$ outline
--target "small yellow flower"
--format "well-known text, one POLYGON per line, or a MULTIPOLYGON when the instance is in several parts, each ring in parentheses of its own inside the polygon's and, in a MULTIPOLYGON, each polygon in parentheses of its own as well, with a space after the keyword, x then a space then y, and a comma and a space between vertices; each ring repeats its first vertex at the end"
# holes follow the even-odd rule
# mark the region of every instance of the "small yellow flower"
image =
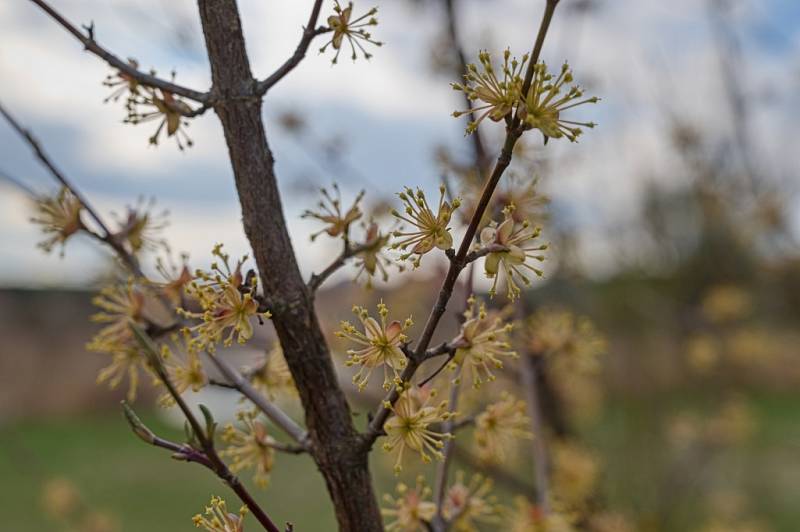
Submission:
POLYGON ((44 196, 36 199, 36 208, 38 212, 36 217, 31 218, 31 222, 40 225, 43 233, 51 236, 37 245, 49 254, 56 245, 61 244, 61 253, 63 257, 65 243, 72 236, 84 228, 81 218, 83 206, 71 191, 64 186, 55 197, 48 197, 44 196))
POLYGON ((517 281, 521 281, 525 286, 531 285, 526 269, 540 278, 543 274, 542 270, 527 264, 530 259, 540 262, 544 261, 544 256, 540 253, 548 248, 547 243, 537 246, 532 243, 541 233, 541 228, 532 228, 528 222, 515 223, 512 214, 514 210, 513 205, 509 205, 504 211, 504 221, 497 226, 494 222, 480 232, 481 246, 498 246, 506 249, 492 252, 487 255, 485 261, 485 272, 488 278, 495 280, 489 292, 492 296, 496 294, 496 288, 499 278, 498 274, 502 268, 507 286, 507 296, 512 300, 518 298, 521 291, 517 281))
POLYGON ((65 520, 79 510, 82 505, 81 495, 77 487, 71 480, 61 477, 56 477, 47 480, 42 486, 41 499, 41 504, 44 511, 52 518, 58 520, 65 520))
POLYGON ((461 203, 459 199, 455 199, 452 206, 444 200, 445 188, 442 184, 440 188, 440 197, 436 214, 431 209, 422 190, 418 188, 416 192, 407 187, 398 195, 405 206, 403 215, 396 210, 392 210, 393 216, 416 227, 417 231, 405 232, 398 230, 392 235, 400 240, 392 244, 392 248, 404 251, 411 247, 410 252, 402 254, 401 259, 406 260, 412 255, 417 255, 413 261, 414 267, 419 267, 421 256, 435 248, 446 250, 452 248, 453 240, 448 227, 453 211, 457 209, 461 203))
POLYGON ((494 482, 478 474, 473 475, 467 484, 464 480, 464 471, 457 471, 456 480, 448 489, 444 502, 443 513, 446 518, 452 521, 452 529, 457 532, 478 532, 481 525, 496 525, 500 522, 501 510, 496 497, 490 494, 494 482))
POLYGON ((380 322, 371 317, 365 307, 353 306, 353 311, 361 321, 364 332, 360 331, 349 322, 343 320, 340 324, 341 330, 335 333, 338 337, 347 339, 363 347, 356 349, 347 350, 348 358, 346 364, 349 366, 358 365, 360 370, 353 376, 353 382, 361 391, 366 386, 373 370, 382 365, 384 372, 383 388, 389 390, 393 384, 397 385, 401 384, 400 371, 407 366, 407 359, 402 349, 402 344, 408 340, 405 331, 413 325, 411 318, 407 318, 404 323, 396 320, 389 322, 387 318, 389 311, 385 303, 381 302, 377 306, 380 322))
POLYGON ((442 460, 443 456, 441 450, 444 446, 444 440, 451 438, 451 434, 438 432, 429 428, 430 425, 437 424, 449 419, 452 415, 448 410, 448 401, 443 401, 437 406, 428 406, 429 402, 437 396, 435 390, 428 391, 414 388, 403 392, 393 406, 387 405, 394 415, 384 424, 384 429, 387 434, 387 442, 382 446, 385 452, 396 452, 397 456, 394 467, 395 474, 399 474, 402 470, 403 455, 406 448, 419 454, 424 463, 430 463, 431 457, 442 460))
POLYGON ((352 15, 353 3, 349 1, 346 8, 341 7, 339 0, 335 0, 334 10, 335 14, 328 17, 328 27, 333 33, 332 38, 320 49, 320 53, 324 53, 328 46, 332 46, 337 51, 332 61, 333 65, 337 63, 343 41, 346 37, 351 47, 353 62, 357 59, 356 46, 360 50, 365 59, 369 59, 373 56, 366 51, 360 41, 380 47, 383 43, 372 39, 371 35, 365 28, 378 25, 378 21, 376 17, 377 8, 372 8, 365 14, 355 19, 351 20, 352 15))
POLYGON ((479 388, 484 381, 482 373, 487 381, 494 381, 495 377, 490 366, 500 369, 504 366, 500 357, 518 358, 517 353, 511 349, 508 336, 514 326, 510 324, 503 324, 500 317, 490 318, 483 303, 478 305, 473 295, 468 301, 470 306, 464 314, 466 319, 461 328, 460 335, 452 342, 456 347, 455 355, 449 365, 452 371, 462 368, 462 372, 472 375, 471 381, 474 388, 479 388))
MULTIPOLYGON (((383 281, 386 282, 389 278, 387 267, 394 263, 383 254, 383 249, 387 246, 390 236, 381 234, 377 224, 371 223, 367 229, 364 245, 364 249, 356 254, 354 263, 356 267, 356 273, 355 280, 358 282, 362 275, 366 275, 366 288, 372 288, 372 280, 379 272, 383 281)), ((399 267, 401 272, 403 267, 399 267)))
POLYGON ((545 308, 536 312, 530 319, 527 332, 529 337, 528 344, 532 353, 536 354, 553 355, 564 360, 572 371, 580 373, 593 373, 599 366, 598 358, 607 350, 606 341, 588 318, 575 316, 572 312, 562 310, 545 308))
POLYGON ((521 439, 532 439, 533 435, 530 430, 530 420, 526 414, 526 405, 524 401, 516 399, 506 392, 502 392, 500 401, 490 404, 476 417, 474 434, 479 458, 486 463, 500 463, 504 462, 509 449, 513 448, 517 441, 521 439))
MULTIPOLYGON (((182 394, 189 389, 196 393, 206 386, 208 379, 198 353, 189 347, 190 339, 184 332, 182 335, 171 335, 172 348, 166 344, 162 345, 161 354, 162 363, 172 384, 178 393, 182 394)), ((161 406, 170 406, 174 405, 174 398, 166 391, 159 399, 161 406)))
POLYGON ((169 246, 164 238, 159 235, 169 224, 167 218, 168 214, 167 210, 157 213, 153 213, 154 199, 147 202, 141 199, 135 207, 128 206, 125 218, 117 220, 119 228, 113 236, 121 243, 134 255, 144 251, 168 250, 169 246))
POLYGON ((251 319, 268 319, 271 315, 268 311, 260 313, 258 304, 254 299, 257 286, 257 277, 253 276, 251 281, 246 286, 241 270, 242 264, 246 260, 246 256, 237 262, 235 268, 231 269, 229 255, 222 251, 222 244, 217 244, 211 253, 221 261, 222 266, 217 262, 212 263, 210 273, 200 270, 196 272, 196 279, 186 287, 187 295, 196 301, 202 308, 202 312, 194 312, 183 309, 177 311, 185 318, 203 320, 200 324, 186 328, 195 335, 191 343, 192 349, 214 351, 217 343, 222 342, 227 348, 236 340, 240 345, 245 343, 255 334, 251 319))
POLYGON ((267 396, 270 400, 274 400, 278 397, 283 395, 296 396, 297 392, 293 379, 279 342, 276 342, 267 355, 263 363, 259 366, 257 370, 251 373, 251 382, 254 388, 267 396))
POLYGON ((545 63, 538 63, 534 68, 534 78, 521 110, 521 115, 527 128, 537 129, 544 135, 545 139, 566 137, 574 143, 582 132, 581 127, 594 128, 596 124, 589 122, 576 122, 561 118, 561 112, 585 104, 598 102, 600 98, 594 97, 578 101, 583 95, 583 90, 575 85, 570 86, 566 93, 562 94, 564 86, 573 82, 573 75, 566 62, 562 67, 559 75, 553 82, 553 75, 548 72, 545 63))
POLYGON ((104 287, 91 302, 102 310, 91 316, 90 321, 107 324, 94 337, 88 345, 88 350, 104 352, 112 352, 130 345, 133 336, 130 328, 130 324, 146 325, 144 314, 145 296, 140 287, 136 286, 133 280, 129 279, 125 285, 115 285, 104 287))
POLYGON ((205 514, 198 514, 193 517, 193 523, 198 528, 203 528, 209 532, 243 532, 244 528, 243 519, 247 512, 247 508, 243 506, 239 511, 238 515, 229 512, 224 500, 215 496, 211 496, 210 506, 205 507, 205 514))
POLYGON ((233 460, 230 466, 231 471, 235 473, 248 469, 253 469, 253 480, 261 488, 267 487, 274 462, 275 451, 273 447, 275 440, 267 434, 266 427, 260 422, 255 420, 256 412, 239 412, 237 416, 245 428, 238 428, 231 424, 226 425, 222 434, 222 440, 229 445, 219 455, 233 460))
POLYGON ((416 485, 412 488, 403 483, 399 483, 396 487, 397 498, 389 494, 384 495, 383 499, 391 507, 381 509, 382 516, 393 521, 386 524, 386 532, 423 532, 427 530, 425 523, 430 521, 436 515, 436 506, 430 499, 432 493, 423 476, 419 475, 416 479, 416 485))
POLYGON ((110 389, 116 389, 127 375, 128 381, 128 387, 127 398, 129 402, 135 401, 137 394, 138 386, 140 378, 140 371, 150 372, 150 367, 145 356, 136 346, 129 345, 127 346, 122 346, 111 352, 112 358, 111 364, 101 370, 98 374, 96 382, 100 384, 107 382, 110 389))
MULTIPOLYGON (((105 103, 112 101, 117 102, 123 95, 127 94, 129 98, 139 94, 140 84, 135 78, 119 70, 116 74, 109 74, 104 80, 102 84, 107 87, 114 90, 102 101, 105 103)), ((128 63, 131 67, 138 70, 139 64, 137 59, 129 58, 128 63)))
POLYGON ((538 507, 530 503, 525 497, 519 496, 514 499, 515 506, 513 511, 507 513, 507 526, 506 530, 510 532, 574 532, 575 530, 572 517, 555 509, 546 514, 538 507))
POLYGON ((585 449, 577 444, 569 442, 559 442, 552 447, 552 475, 553 495, 566 506, 572 509, 583 508, 593 494, 599 477, 600 468, 596 457, 585 449))
POLYGON ((328 225, 326 227, 310 236, 313 242, 320 234, 325 233, 332 237, 343 237, 346 241, 349 236, 349 231, 350 225, 362 216, 359 204, 363 197, 365 192, 362 190, 356 197, 351 206, 346 212, 342 213, 341 194, 338 184, 333 184, 334 195, 330 194, 326 188, 321 189, 322 198, 317 205, 318 211, 305 210, 301 216, 303 218, 314 218, 328 225))
POLYGON ((183 305, 183 298, 185 287, 194 279, 188 267, 188 256, 184 253, 181 257, 182 263, 180 267, 173 263, 170 255, 167 255, 166 263, 162 257, 156 257, 156 269, 163 279, 161 282, 151 282, 165 298, 176 307, 183 305))
POLYGON ((167 137, 174 137, 178 146, 181 151, 193 145, 193 141, 189 137, 185 130, 189 123, 184 117, 192 111, 191 107, 178 97, 170 92, 158 89, 146 88, 144 92, 131 95, 127 104, 128 115, 123 122, 135 125, 156 120, 161 120, 155 132, 149 139, 150 145, 157 145, 160 134, 165 128, 167 137), (145 111, 140 111, 138 107, 143 107, 145 111))
MULTIPOLYGON (((504 53, 504 62, 502 67, 503 79, 499 80, 493 66, 490 53, 482 50, 479 54, 479 60, 484 70, 480 73, 475 64, 467 64, 467 72, 464 76, 465 81, 464 85, 456 83, 451 84, 454 90, 464 92, 469 100, 479 103, 474 107, 473 112, 481 114, 474 121, 469 123, 467 127, 467 134, 473 133, 487 116, 495 122, 499 121, 510 115, 520 102, 523 82, 522 73, 524 66, 528 60, 528 54, 524 55, 519 62, 515 56, 512 60, 510 50, 506 49, 504 53)), ((470 111, 456 111, 452 115, 457 118, 470 111)))

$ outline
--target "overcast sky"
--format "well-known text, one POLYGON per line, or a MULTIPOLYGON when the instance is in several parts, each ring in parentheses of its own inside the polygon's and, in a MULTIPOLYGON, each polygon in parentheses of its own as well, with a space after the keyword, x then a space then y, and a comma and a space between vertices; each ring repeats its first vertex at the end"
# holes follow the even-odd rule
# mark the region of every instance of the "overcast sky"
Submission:
MULTIPOLYGON (((545 178, 556 207, 580 230, 586 255, 600 262, 608 254, 607 231, 634 217, 639 196, 650 178, 669 188, 670 166, 675 164, 665 147, 665 108, 720 134, 730 133, 720 89, 719 66, 705 0, 601 0, 589 17, 569 13, 570 0, 563 0, 543 55, 552 64, 569 59, 579 81, 585 81, 604 102, 580 115, 601 124, 575 144, 556 142, 547 148, 567 163, 545 178)), ((159 204, 172 212, 167 236, 176 249, 186 250, 202 264, 214 242, 223 241, 235 252, 247 250, 222 133, 213 112, 193 121, 189 130, 196 146, 182 153, 169 141, 155 149, 146 143, 154 124, 132 127, 121 123, 123 106, 101 103, 108 92, 100 83, 110 70, 103 62, 83 51, 75 40, 27 0, 0 1, 0 101, 33 130, 62 169, 102 211, 120 210, 140 195, 157 197, 159 204)), ((322 185, 336 179, 352 190, 359 186, 386 193, 403 185, 433 187, 438 177, 432 154, 436 144, 445 143, 457 151, 469 149, 463 134, 464 123, 449 116, 461 103, 444 76, 431 76, 429 46, 442 26, 439 10, 415 8, 400 0, 357 0, 355 12, 379 5, 380 24, 373 34, 386 43, 371 60, 352 63, 343 54, 337 67, 330 67, 330 57, 313 54, 267 96, 264 113, 283 191, 294 192, 293 183, 302 177, 322 185), (352 176, 322 172, 275 123, 275 116, 283 109, 301 110, 321 139, 337 134, 347 142, 346 158, 360 171, 352 176)), ((800 7, 797 0, 732 0, 735 31, 743 46, 742 76, 744 94, 755 102, 751 125, 756 155, 777 176, 797 178, 800 101, 800 7)), ((210 83, 194 3, 189 0, 51 0, 75 24, 95 21, 97 40, 120 56, 133 58, 165 75, 176 68, 178 82, 204 91, 210 83)), ((102 254, 88 241, 69 242, 65 259, 44 255, 34 247, 40 235, 27 221, 32 213, 24 195, 0 181, 0 285, 82 284, 103 266, 102 254)), ((252 68, 259 78, 268 74, 295 49, 311 0, 240 0, 252 68)), ((464 0, 463 35, 470 58, 483 47, 499 52, 507 46, 521 55, 529 48, 544 2, 527 0, 464 0)), ((0 169, 41 192, 57 189, 7 124, 0 123, 0 169)), ((331 249, 324 244, 305 245, 312 226, 298 218, 307 200, 293 192, 284 207, 306 271, 324 262, 331 249)))

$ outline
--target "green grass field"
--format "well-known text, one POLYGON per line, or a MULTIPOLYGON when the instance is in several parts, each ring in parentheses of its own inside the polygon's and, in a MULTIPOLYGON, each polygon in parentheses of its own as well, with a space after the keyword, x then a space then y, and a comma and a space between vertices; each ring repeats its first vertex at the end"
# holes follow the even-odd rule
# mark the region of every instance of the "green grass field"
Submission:
MULTIPOLYGON (((225 496, 234 508, 239 505, 228 489, 201 467, 171 460, 166 451, 147 446, 132 436, 121 415, 113 413, 75 419, 31 420, 4 427, 0 432, 0 498, 3 510, 1 530, 12 532, 57 530, 38 508, 42 480, 54 476, 66 476, 77 484, 89 504, 117 515, 126 532, 194 530, 190 517, 202 509, 212 493, 225 496)), ((652 480, 664 463, 657 418, 652 412, 668 408, 663 400, 657 403, 609 403, 606 417, 585 435, 607 464, 603 480, 603 497, 618 509, 635 512, 641 517, 640 526, 647 530, 698 530, 697 512, 702 508, 701 499, 691 487, 673 502, 662 504, 667 519, 657 512, 659 493, 652 480)), ((709 466, 723 472, 721 482, 737 486, 747 494, 750 513, 766 520, 775 532, 794 532, 800 528, 800 420, 797 396, 769 395, 751 401, 759 420, 756 434, 745 446, 715 457, 709 466)), ((315 465, 306 457, 279 455, 270 488, 256 493, 268 512, 280 521, 291 520, 297 531, 334 531, 332 511, 315 465)), ((158 421, 154 415, 145 413, 142 418, 160 434, 180 440, 180 433, 158 421)), ((395 483, 391 477, 380 478, 382 489, 395 483)), ((697 471, 698 479, 695 488, 701 490, 702 471, 697 471)))

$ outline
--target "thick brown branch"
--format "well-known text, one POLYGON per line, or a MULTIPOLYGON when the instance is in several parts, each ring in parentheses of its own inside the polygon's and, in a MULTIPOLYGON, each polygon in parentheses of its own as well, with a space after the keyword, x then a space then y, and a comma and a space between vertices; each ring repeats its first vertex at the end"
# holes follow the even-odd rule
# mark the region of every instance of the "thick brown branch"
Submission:
POLYGON ((315 37, 330 30, 328 27, 316 27, 322 4, 322 0, 315 0, 309 19, 303 31, 301 39, 292 56, 288 59, 273 73, 269 77, 257 83, 257 94, 262 95, 294 69, 304 58, 311 43, 315 37))
MULTIPOLYGON (((112 67, 129 76, 144 85, 157 88, 204 104, 210 101, 210 94, 196 91, 140 71, 127 62, 121 59, 106 49, 99 45, 95 39, 93 26, 88 27, 85 33, 76 27, 46 2, 42 0, 29 0, 39 7, 83 44, 85 49, 102 59, 112 67)), ((204 112, 206 108, 201 108, 204 112)))

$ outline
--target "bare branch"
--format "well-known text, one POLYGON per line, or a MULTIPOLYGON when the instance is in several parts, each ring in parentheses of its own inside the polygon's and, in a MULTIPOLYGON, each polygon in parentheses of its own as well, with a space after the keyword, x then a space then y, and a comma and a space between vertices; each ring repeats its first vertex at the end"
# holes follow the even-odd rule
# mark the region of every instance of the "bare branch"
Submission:
POLYGON ((228 381, 231 386, 256 405, 273 423, 279 427, 297 442, 303 450, 308 450, 308 433, 293 420, 288 415, 253 388, 249 381, 219 356, 209 355, 211 360, 228 381))
POLYGON ((329 277, 345 264, 347 260, 370 248, 375 243, 366 243, 354 246, 345 241, 343 250, 338 257, 321 272, 318 274, 313 274, 307 284, 310 293, 314 293, 324 282, 329 277))
POLYGON ((294 69, 304 58, 311 43, 315 37, 331 30, 326 27, 316 27, 322 4, 322 0, 315 0, 308 22, 305 27, 300 41, 293 55, 282 64, 278 69, 265 79, 257 83, 256 91, 258 95, 262 95, 294 69))
POLYGON ((190 99, 203 104, 210 103, 211 99, 210 94, 196 91, 140 71, 98 44, 94 35, 94 25, 85 28, 85 33, 76 27, 46 2, 42 0, 29 0, 39 7, 83 44, 85 49, 102 59, 112 67, 133 78, 143 85, 158 88, 164 91, 190 99))
POLYGON ((33 136, 30 131, 22 127, 18 121, 0 104, 0 113, 12 127, 30 146, 39 160, 56 180, 73 194, 101 230, 102 234, 87 230, 90 235, 109 245, 136 276, 143 277, 137 258, 129 253, 109 229, 97 212, 70 181, 55 165, 46 153, 41 145, 33 136))

